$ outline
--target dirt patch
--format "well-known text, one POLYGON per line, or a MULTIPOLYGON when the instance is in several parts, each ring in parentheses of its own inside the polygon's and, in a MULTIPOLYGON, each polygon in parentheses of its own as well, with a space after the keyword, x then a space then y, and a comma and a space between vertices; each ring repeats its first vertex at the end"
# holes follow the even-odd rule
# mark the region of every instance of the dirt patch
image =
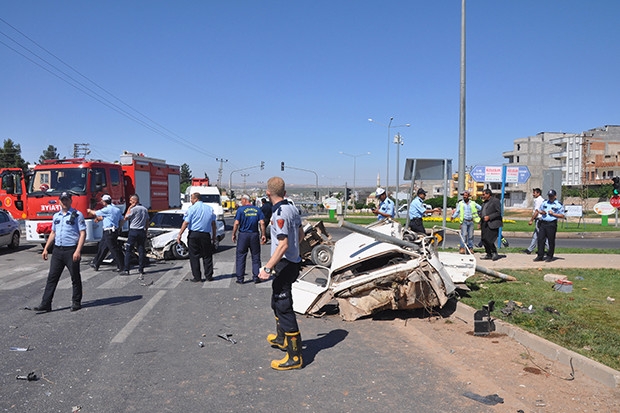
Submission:
POLYGON ((504 403, 496 407, 497 411, 514 412, 521 410, 528 412, 620 412, 620 389, 611 389, 575 371, 575 379, 571 381, 571 368, 558 362, 552 361, 539 354, 530 350, 503 334, 492 333, 488 336, 481 337, 473 335, 473 320, 469 321, 450 316, 445 318, 438 317, 397 319, 392 321, 398 331, 431 356, 436 363, 450 367, 456 379, 467 384, 468 391, 481 395, 496 394, 504 399, 504 403))

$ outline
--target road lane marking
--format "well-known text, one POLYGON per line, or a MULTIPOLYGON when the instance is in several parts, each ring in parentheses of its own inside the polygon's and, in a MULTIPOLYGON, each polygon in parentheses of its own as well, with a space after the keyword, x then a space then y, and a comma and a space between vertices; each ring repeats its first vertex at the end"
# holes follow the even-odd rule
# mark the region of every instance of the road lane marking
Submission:
POLYGON ((38 272, 22 276, 19 278, 8 282, 4 282, 0 283, 0 290, 13 290, 19 288, 46 278, 48 274, 48 270, 43 270, 38 272))
POLYGON ((154 307, 163 296, 165 295, 166 291, 164 290, 159 290, 146 304, 121 330, 112 340, 111 343, 123 343, 138 325, 154 307))

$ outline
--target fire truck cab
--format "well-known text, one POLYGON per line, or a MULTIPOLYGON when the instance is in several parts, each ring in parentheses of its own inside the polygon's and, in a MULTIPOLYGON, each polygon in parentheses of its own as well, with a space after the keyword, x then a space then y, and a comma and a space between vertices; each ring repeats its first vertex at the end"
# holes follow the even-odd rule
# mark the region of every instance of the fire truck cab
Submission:
POLYGON ((25 198, 26 200, 26 177, 23 170, 20 168, 2 168, 0 171, 0 208, 3 208, 9 212, 15 219, 27 219, 25 198))

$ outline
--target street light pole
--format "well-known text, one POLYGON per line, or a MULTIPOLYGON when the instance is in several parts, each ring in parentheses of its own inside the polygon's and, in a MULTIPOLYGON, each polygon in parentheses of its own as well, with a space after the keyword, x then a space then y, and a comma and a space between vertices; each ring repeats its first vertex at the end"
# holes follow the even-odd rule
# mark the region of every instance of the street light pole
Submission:
POLYGON ((404 144, 404 142, 400 133, 397 133, 394 137, 394 142, 397 146, 397 154, 396 175, 396 207, 398 210, 399 204, 398 194, 399 192, 399 172, 400 174, 399 168, 400 162, 399 158, 400 146, 404 144))
POLYGON ((388 137, 387 142, 388 145, 387 150, 387 155, 386 176, 386 193, 389 197, 389 171, 390 167, 389 160, 389 150, 391 142, 391 128, 410 127, 410 123, 393 126, 391 126, 392 122, 394 118, 391 116, 388 125, 384 125, 373 120, 370 117, 367 121, 375 123, 379 125, 387 128, 388 137))
MULTIPOLYGON (((339 153, 346 156, 352 157, 354 160, 353 184, 353 190, 354 198, 355 200, 356 186, 356 159, 361 156, 364 156, 372 154, 369 152, 361 154, 354 155, 340 151, 339 153)), ((353 208, 355 209, 355 201, 353 204, 353 208)))

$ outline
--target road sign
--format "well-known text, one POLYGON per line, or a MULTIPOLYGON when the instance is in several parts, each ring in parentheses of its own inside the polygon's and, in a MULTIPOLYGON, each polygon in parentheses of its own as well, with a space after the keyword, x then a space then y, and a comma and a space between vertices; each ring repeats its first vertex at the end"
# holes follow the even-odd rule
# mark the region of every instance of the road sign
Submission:
MULTIPOLYGON (((470 174, 475 182, 502 182, 502 166, 476 166, 471 170, 470 174)), ((531 175, 528 166, 506 166, 506 183, 513 183, 522 184, 527 182, 531 175)))
POLYGON ((620 196, 616 195, 611 198, 609 202, 615 208, 620 208, 620 196))

